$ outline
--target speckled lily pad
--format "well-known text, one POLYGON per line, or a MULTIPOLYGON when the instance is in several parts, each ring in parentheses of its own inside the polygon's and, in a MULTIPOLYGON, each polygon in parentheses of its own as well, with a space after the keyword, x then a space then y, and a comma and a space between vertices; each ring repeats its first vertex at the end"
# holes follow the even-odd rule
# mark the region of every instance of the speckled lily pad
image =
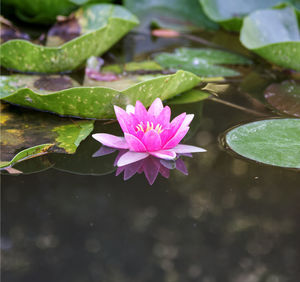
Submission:
POLYGON ((200 0, 204 11, 209 18, 214 21, 218 23, 223 27, 228 30, 239 31, 242 25, 243 17, 252 12, 256 10, 262 9, 269 8, 283 2, 282 0, 252 0, 248 1, 242 0, 200 0))
POLYGON ((0 47, 1 65, 9 69, 25 72, 46 73, 50 73, 70 71, 82 65, 87 58, 91 56, 96 56, 102 54, 107 50, 131 29, 138 24, 137 18, 123 7, 117 5, 103 4, 92 4, 82 7, 72 16, 78 25, 78 36, 67 42, 59 46, 54 46, 53 39, 49 41, 52 47, 47 47, 39 45, 23 40, 11 40, 2 44, 0 47))
POLYGON ((290 7, 286 7, 281 9, 272 9, 260 10, 252 13, 244 19, 243 26, 241 30, 240 39, 244 46, 271 62, 280 66, 300 71, 300 34, 297 17, 294 9, 290 7))
POLYGON ((138 83, 121 91, 106 87, 74 87, 67 89, 55 91, 48 91, 36 86, 36 81, 40 77, 22 75, 2 76, 0 81, 1 99, 11 103, 44 111, 56 113, 60 115, 102 119, 110 118, 114 117, 113 105, 118 105, 123 107, 128 104, 134 104, 136 100, 140 100, 147 107, 158 97, 164 100, 168 99, 176 95, 193 88, 202 80, 192 73, 184 71, 179 71, 171 75, 161 75, 143 82, 138 83))

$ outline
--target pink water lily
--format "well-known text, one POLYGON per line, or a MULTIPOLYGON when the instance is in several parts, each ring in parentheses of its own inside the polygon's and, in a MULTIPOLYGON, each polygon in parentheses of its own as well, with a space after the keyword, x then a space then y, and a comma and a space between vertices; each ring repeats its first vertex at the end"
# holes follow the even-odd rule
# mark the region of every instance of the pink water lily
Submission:
POLYGON ((198 152, 205 152, 206 150, 198 147, 187 145, 179 144, 180 142, 187 133, 189 129, 189 125, 195 115, 183 113, 176 117, 170 122, 171 111, 168 106, 164 107, 161 100, 157 98, 147 111, 143 104, 137 100, 135 107, 129 104, 126 108, 126 111, 117 106, 114 106, 115 113, 118 121, 124 133, 124 137, 120 137, 104 133, 93 134, 93 138, 100 142, 105 146, 118 149, 128 149, 129 151, 122 155, 117 164, 119 166, 123 166, 146 158, 150 155, 161 159, 174 160, 178 154, 184 154, 198 152))

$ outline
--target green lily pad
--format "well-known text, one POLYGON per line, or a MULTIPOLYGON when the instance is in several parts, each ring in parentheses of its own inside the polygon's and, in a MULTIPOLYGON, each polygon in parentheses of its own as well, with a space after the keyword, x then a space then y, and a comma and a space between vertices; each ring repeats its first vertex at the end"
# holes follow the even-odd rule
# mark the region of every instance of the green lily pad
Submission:
POLYGON ((230 148, 238 154, 249 159, 266 164, 283 167, 296 168, 300 168, 300 119, 271 119, 269 120, 263 120, 254 122, 239 126, 229 131, 226 136, 226 142, 230 148))
POLYGON ((282 0, 253 0, 249 1, 239 0, 200 0, 204 11, 209 18, 214 21, 218 23, 223 27, 228 30, 235 31, 239 31, 242 25, 243 19, 246 15, 256 10, 264 9, 272 7, 279 4, 283 2, 282 0))
POLYGON ((290 7, 287 7, 282 9, 274 9, 260 10, 252 13, 244 19, 244 23, 241 30, 240 39, 243 45, 247 48, 253 51, 267 60, 282 67, 289 68, 300 71, 300 35, 296 13, 294 9, 290 7))
POLYGON ((166 68, 173 69, 181 69, 192 72, 200 76, 205 77, 228 76, 236 76, 240 73, 231 69, 220 66, 221 65, 251 64, 251 61, 248 59, 239 55, 219 50, 209 49, 201 49, 183 48, 175 49, 175 53, 172 54, 168 53, 161 53, 155 56, 154 60, 162 66, 166 68))
POLYGON ((170 104, 186 104, 198 102, 206 99, 211 96, 209 93, 201 90, 196 89, 192 89, 176 96, 167 101, 169 105, 170 104))
POLYGON ((276 83, 272 84, 265 90, 264 95, 265 98, 270 105, 279 111, 286 114, 298 117, 300 117, 300 83, 293 81, 285 81, 281 83, 276 83))
MULTIPOLYGON (((92 118, 105 119, 114 117, 113 105, 124 106, 128 104, 134 104, 138 99, 147 107, 158 97, 165 100, 177 95, 194 87, 202 80, 190 72, 179 71, 171 75, 161 75, 157 77, 134 85, 121 91, 115 89, 103 87, 75 87, 58 91, 50 92, 36 88, 36 76, 15 75, 9 76, 2 76, 0 81, 1 99, 11 103, 44 111, 47 111, 66 116, 74 116, 86 118, 92 118)), ((52 78, 48 77, 49 81, 52 78)))
POLYGON ((62 15, 66 16, 77 7, 72 1, 66 0, 2 0, 3 5, 13 6, 9 8, 16 10, 15 11, 16 15, 22 20, 28 22, 36 23, 49 24, 53 23, 56 19, 56 15, 62 15))
POLYGON ((198 0, 189 0, 188 3, 184 0, 174 0, 170 1, 166 0, 141 0, 137 1, 133 0, 125 0, 125 7, 131 11, 138 16, 141 21, 141 28, 147 28, 149 25, 154 24, 160 27, 175 29, 183 31, 188 31, 195 30, 200 28, 213 29, 217 29, 218 25, 211 21, 204 13, 198 0))
POLYGON ((94 121, 75 121, 54 116, 44 113, 34 112, 27 110, 21 110, 13 106, 10 106, 6 104, 1 104, 1 160, 0 167, 11 165, 21 160, 46 153, 50 151, 55 152, 71 154, 74 154, 81 141, 87 137, 93 129, 93 125, 94 121))
POLYGON ((73 16, 76 20, 79 26, 80 36, 77 37, 57 47, 47 47, 39 45, 23 40, 11 40, 0 45, 1 65, 7 68, 25 72, 50 73, 69 71, 79 67, 88 57, 100 55, 106 51, 132 28, 139 23, 135 16, 121 6, 106 4, 91 4, 79 9, 73 16))
MULTIPOLYGON (((14 10, 16 14, 21 20, 32 23, 50 24, 55 22, 57 15, 66 16, 70 14, 73 10, 82 5, 93 1, 89 0, 2 0, 2 4, 8 6, 9 8, 14 10)), ((97 0, 97 2, 109 2, 111 1, 97 0)))

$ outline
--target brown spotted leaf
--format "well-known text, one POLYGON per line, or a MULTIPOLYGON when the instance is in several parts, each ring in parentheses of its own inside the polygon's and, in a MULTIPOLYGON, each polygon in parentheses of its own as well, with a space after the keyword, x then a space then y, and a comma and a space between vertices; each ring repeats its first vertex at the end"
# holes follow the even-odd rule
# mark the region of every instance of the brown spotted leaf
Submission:
POLYGON ((293 81, 283 81, 285 82, 271 84, 265 91, 264 96, 268 103, 273 107, 279 111, 286 114, 298 117, 300 117, 300 83, 293 81))

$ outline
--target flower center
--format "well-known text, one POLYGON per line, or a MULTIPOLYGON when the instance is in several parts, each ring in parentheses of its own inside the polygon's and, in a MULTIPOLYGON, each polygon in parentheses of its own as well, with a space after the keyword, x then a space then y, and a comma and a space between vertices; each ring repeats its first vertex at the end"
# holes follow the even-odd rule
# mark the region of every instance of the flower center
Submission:
POLYGON ((136 127, 137 132, 141 131, 145 133, 151 130, 155 130, 156 132, 160 134, 161 133, 165 130, 162 129, 162 125, 158 124, 154 127, 154 126, 153 122, 146 121, 148 122, 145 124, 141 121, 136 127))

